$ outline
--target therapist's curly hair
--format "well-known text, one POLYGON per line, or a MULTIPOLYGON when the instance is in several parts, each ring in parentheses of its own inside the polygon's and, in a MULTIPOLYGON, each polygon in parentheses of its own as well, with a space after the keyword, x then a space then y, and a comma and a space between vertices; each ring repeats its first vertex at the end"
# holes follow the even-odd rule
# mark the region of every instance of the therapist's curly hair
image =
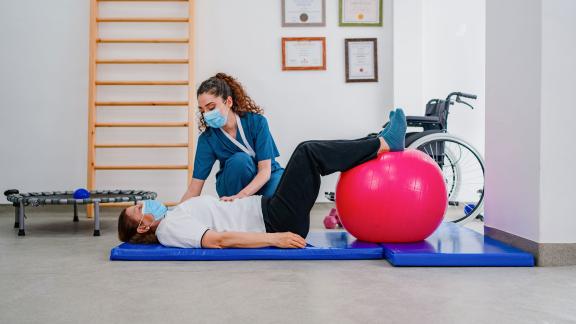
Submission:
MULTIPOLYGON (((250 112, 258 114, 263 114, 263 109, 254 102, 247 94, 240 82, 239 82, 233 77, 224 73, 217 73, 216 75, 202 82, 197 91, 197 97, 202 94, 207 93, 225 99, 232 96, 233 104, 231 108, 238 116, 243 116, 246 112, 250 112)), ((200 113, 199 120, 200 120, 199 127, 199 131, 204 131, 207 126, 203 114, 200 113)))
POLYGON ((120 214, 118 221, 118 234, 119 240, 123 242, 145 244, 150 244, 159 243, 155 233, 147 232, 142 234, 137 232, 138 224, 129 218, 126 213, 126 209, 123 209, 120 214))

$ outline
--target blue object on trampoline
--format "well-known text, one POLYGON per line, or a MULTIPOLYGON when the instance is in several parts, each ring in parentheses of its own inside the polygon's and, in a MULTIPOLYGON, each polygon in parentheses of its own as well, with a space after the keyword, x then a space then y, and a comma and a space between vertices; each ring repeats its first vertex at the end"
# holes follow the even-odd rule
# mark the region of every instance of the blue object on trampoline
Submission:
POLYGON ((110 260, 134 260, 167 261, 183 260, 188 261, 241 260, 344 260, 377 259, 383 259, 383 248, 377 244, 358 241, 346 232, 340 231, 323 232, 311 232, 306 239, 309 246, 303 249, 291 249, 267 248, 245 249, 238 248, 222 249, 180 248, 166 247, 159 244, 136 244, 124 243, 111 250, 110 260))
POLYGON ((90 196, 90 192, 87 190, 83 188, 78 188, 80 189, 76 189, 73 194, 73 198, 78 199, 82 199, 89 198, 90 196))
POLYGON ((388 243, 382 244, 386 258, 393 266, 511 266, 524 266, 529 267, 534 266, 534 259, 532 255, 496 240, 487 237, 472 230, 453 223, 444 223, 428 238, 424 241, 413 243, 388 243))

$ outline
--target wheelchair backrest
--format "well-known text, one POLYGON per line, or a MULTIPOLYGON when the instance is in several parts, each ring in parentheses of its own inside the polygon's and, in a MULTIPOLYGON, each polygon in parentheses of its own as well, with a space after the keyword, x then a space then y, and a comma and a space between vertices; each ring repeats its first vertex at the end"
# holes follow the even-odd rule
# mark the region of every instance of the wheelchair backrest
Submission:
POLYGON ((438 117, 439 121, 441 125, 442 129, 447 129, 448 107, 447 109, 445 100, 435 99, 431 99, 426 105, 426 109, 425 116, 438 117))

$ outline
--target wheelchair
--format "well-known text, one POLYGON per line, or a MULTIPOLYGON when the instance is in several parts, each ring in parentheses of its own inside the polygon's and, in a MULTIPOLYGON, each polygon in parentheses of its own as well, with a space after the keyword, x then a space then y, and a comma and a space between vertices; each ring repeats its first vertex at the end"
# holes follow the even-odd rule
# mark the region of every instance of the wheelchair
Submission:
MULTIPOLYGON (((464 140, 448 133, 447 124, 451 105, 462 104, 472 109, 475 108, 460 98, 476 99, 478 96, 459 92, 452 92, 444 100, 438 99, 431 99, 426 105, 425 116, 406 116, 408 127, 417 127, 423 130, 418 132, 410 132, 406 134, 406 148, 420 150, 434 159, 442 171, 447 189, 448 199, 448 206, 443 220, 462 224, 477 218, 483 221, 484 183, 484 162, 482 157, 474 147, 464 140)), ((325 220, 325 224, 332 224, 332 228, 336 227, 337 221, 331 213, 325 220), (332 216, 332 223, 327 219, 332 216)), ((326 196, 330 201, 335 201, 335 192, 325 192, 326 196)), ((370 134, 367 136, 376 136, 376 134, 370 134)))

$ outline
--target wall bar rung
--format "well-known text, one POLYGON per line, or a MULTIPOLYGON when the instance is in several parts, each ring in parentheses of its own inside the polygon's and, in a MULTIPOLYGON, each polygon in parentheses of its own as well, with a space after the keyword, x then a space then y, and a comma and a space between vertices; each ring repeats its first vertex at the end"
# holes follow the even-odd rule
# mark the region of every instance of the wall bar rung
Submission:
POLYGON ((189 2, 189 0, 95 0, 98 2, 189 2))
POLYGON ((152 123, 154 122, 148 123, 122 123, 118 122, 116 123, 97 123, 96 122, 95 127, 188 127, 188 122, 158 122, 152 123))
POLYGON ((98 2, 189 2, 189 0, 95 0, 98 2))
POLYGON ((159 43, 182 43, 187 44, 189 39, 185 38, 167 38, 165 39, 99 39, 98 38, 97 43, 159 43))
POLYGON ((96 60, 96 64, 188 64, 188 59, 109 59, 107 60, 96 60))
POLYGON ((187 107, 189 103, 186 101, 168 101, 164 102, 96 102, 95 105, 98 106, 185 106, 187 107))
POLYGON ((96 144, 95 147, 98 148, 184 148, 188 147, 188 143, 115 143, 113 144, 96 144))
POLYGON ((117 17, 116 18, 110 17, 104 18, 97 18, 97 22, 105 23, 112 22, 150 22, 173 23, 185 23, 189 22, 189 18, 185 17, 179 18, 181 17, 167 17, 163 18, 145 17, 135 17, 131 18, 117 17))
POLYGON ((96 85, 187 85, 190 83, 186 80, 180 80, 176 81, 96 81, 96 85))
POLYGON ((95 165, 94 168, 96 170, 186 170, 188 167, 188 165, 111 165, 107 166, 99 165, 95 165))

